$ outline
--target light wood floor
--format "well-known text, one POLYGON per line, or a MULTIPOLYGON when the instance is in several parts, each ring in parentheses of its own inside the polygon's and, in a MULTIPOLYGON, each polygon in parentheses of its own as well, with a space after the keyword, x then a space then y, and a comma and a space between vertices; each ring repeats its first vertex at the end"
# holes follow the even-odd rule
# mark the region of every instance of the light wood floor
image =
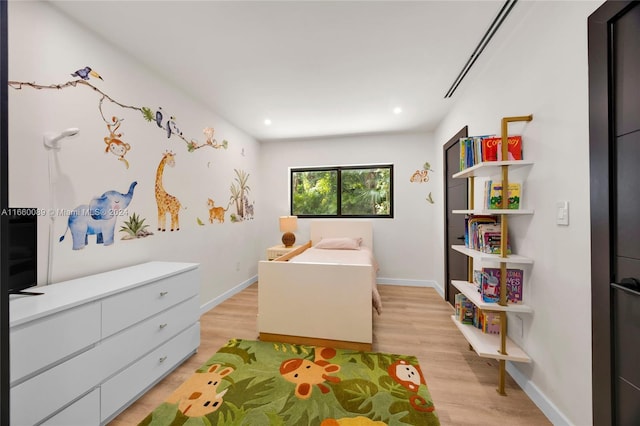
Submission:
MULTIPOLYGON (((388 286, 379 286, 383 304, 382 316, 374 315, 374 351, 414 355, 418 358, 442 425, 487 425, 534 426, 551 424, 513 380, 507 375, 506 388, 507 396, 500 396, 496 391, 498 376, 498 361, 477 357, 450 319, 452 308, 431 288, 388 286)), ((256 325, 258 284, 254 284, 201 316, 201 344, 198 352, 111 422, 109 426, 123 426, 136 425, 212 355, 231 338, 257 339, 256 325)))

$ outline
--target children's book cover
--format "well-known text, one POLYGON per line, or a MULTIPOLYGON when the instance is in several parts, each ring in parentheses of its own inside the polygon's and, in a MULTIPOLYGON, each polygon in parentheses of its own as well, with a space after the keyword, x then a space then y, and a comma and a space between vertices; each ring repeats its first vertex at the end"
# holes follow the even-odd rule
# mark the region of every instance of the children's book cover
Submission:
MULTIPOLYGON (((483 161, 502 161, 502 137, 492 137, 490 138, 486 138, 482 140, 483 156, 483 161)), ((523 160, 522 149, 522 137, 518 135, 508 137, 508 160, 512 161, 515 160, 523 160)))
MULTIPOLYGON (((495 182, 491 181, 489 189, 488 204, 488 209, 502 209, 502 199, 503 193, 502 182, 495 182)), ((521 183, 514 182, 510 182, 508 192, 509 199, 508 200, 508 209, 520 209, 521 189, 521 183)))
POLYGON ((484 333, 493 334, 500 334, 500 315, 495 312, 484 312, 484 310, 481 314, 481 328, 484 333))
POLYGON ((481 291, 481 295, 484 302, 492 302, 494 303, 500 300, 500 268, 483 268, 483 277, 481 291))
POLYGON ((507 289, 507 298, 509 303, 522 303, 523 279, 523 269, 507 269, 507 279, 506 283, 507 289))
MULTIPOLYGON (((483 301, 488 302, 499 302, 500 286, 500 268, 483 268, 483 278, 481 292, 483 301)), ((507 273, 506 287, 507 289, 507 302, 517 304, 522 302, 523 280, 523 269, 508 268, 507 273)))

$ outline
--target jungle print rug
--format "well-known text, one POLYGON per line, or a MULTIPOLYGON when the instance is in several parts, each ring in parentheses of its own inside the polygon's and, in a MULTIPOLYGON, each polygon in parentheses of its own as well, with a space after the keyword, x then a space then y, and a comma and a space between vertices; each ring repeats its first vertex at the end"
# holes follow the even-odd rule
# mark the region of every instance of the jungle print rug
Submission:
POLYGON ((284 425, 306 426, 369 425, 440 425, 421 370, 416 357, 300 345, 232 339, 216 353, 166 400, 141 422, 141 426, 212 426, 235 425, 261 426, 284 425))

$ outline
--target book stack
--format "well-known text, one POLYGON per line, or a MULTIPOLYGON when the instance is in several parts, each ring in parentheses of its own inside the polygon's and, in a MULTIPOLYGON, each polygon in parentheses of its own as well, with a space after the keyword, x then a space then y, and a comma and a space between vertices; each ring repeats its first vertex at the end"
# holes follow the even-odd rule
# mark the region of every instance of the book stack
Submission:
MULTIPOLYGON (((466 137, 460 139, 460 170, 466 169, 482 162, 493 161, 502 161, 502 139, 493 135, 482 136, 466 137)), ((517 135, 508 137, 508 160, 522 160, 522 137, 517 135)))
POLYGON ((471 325, 479 329, 484 333, 493 334, 500 334, 500 314, 496 312, 482 310, 477 307, 465 296, 461 293, 457 293, 455 297, 456 318, 461 323, 471 325))
MULTIPOLYGON (((499 181, 485 180, 483 199, 485 200, 484 207, 487 209, 502 209, 502 199, 503 193, 502 182, 499 181)), ((520 207, 521 192, 522 187, 521 183, 515 182, 509 182, 508 189, 508 209, 519 209, 520 207)))
POLYGON ((491 215, 468 215, 465 219, 465 247, 473 249, 479 249, 479 236, 478 227, 483 224, 497 224, 498 220, 497 216, 491 215))
MULTIPOLYGON (((465 218, 465 247, 486 253, 493 254, 501 254, 501 227, 496 216, 490 215, 470 215, 465 218)), ((511 246, 509 241, 507 241, 507 254, 511 254, 511 246)))

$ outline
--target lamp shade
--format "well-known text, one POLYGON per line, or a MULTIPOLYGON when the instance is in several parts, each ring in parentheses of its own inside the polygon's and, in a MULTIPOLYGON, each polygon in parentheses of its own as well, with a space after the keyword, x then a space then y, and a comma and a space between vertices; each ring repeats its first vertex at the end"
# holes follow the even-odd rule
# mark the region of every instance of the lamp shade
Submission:
POLYGON ((282 241, 285 247, 291 247, 295 242, 295 236, 293 233, 297 228, 297 216, 281 216, 279 219, 280 231, 284 233, 282 237, 282 241))
POLYGON ((293 232, 297 230, 297 216, 282 216, 279 218, 280 230, 282 232, 293 232))

